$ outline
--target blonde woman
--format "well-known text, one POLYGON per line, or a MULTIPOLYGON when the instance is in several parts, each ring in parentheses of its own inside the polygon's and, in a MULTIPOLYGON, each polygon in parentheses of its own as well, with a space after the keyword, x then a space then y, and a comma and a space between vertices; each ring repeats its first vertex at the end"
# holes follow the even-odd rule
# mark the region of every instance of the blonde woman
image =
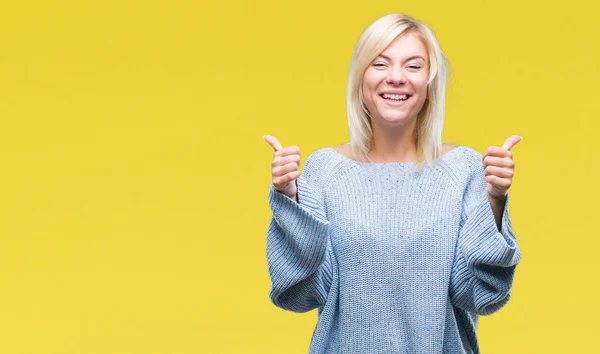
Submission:
POLYGON ((347 93, 348 121, 351 141, 343 145, 318 149, 308 156, 303 171, 299 171, 300 151, 297 146, 283 147, 274 136, 263 137, 274 149, 269 199, 272 216, 267 235, 268 270, 272 281, 270 298, 276 306, 296 313, 318 308, 318 321, 310 343, 309 353, 478 353, 477 328, 478 316, 494 314, 509 302, 515 271, 521 255, 508 213, 508 190, 512 183, 514 164, 510 149, 522 139, 517 135, 509 137, 502 147, 492 146, 483 155, 469 147, 444 144, 442 140, 447 62, 432 30, 422 22, 402 14, 390 14, 375 21, 361 34, 352 56, 347 93))

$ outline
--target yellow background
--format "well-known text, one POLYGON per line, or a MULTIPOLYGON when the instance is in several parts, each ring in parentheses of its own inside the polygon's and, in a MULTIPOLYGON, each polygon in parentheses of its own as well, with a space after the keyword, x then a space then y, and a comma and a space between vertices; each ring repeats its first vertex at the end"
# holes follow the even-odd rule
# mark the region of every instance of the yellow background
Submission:
POLYGON ((352 49, 362 30, 375 19, 390 12, 404 12, 425 21, 434 29, 453 67, 444 140, 484 151, 489 145, 501 145, 508 136, 518 133, 525 138, 513 150, 517 164, 510 209, 524 257, 517 271, 511 303, 495 315, 481 318, 479 336, 483 353, 590 353, 597 348, 600 312, 598 205, 598 172, 600 52, 597 45, 599 2, 579 0, 553 4, 545 1, 416 1, 412 2, 322 1, 96 1, 1 1, 0 14, 0 353, 306 353, 317 313, 296 314, 278 309, 268 300, 269 282, 264 243, 270 215, 267 198, 272 150, 260 137, 268 133, 279 138, 284 146, 300 145, 304 158, 318 148, 348 141, 345 107, 345 88, 352 49))

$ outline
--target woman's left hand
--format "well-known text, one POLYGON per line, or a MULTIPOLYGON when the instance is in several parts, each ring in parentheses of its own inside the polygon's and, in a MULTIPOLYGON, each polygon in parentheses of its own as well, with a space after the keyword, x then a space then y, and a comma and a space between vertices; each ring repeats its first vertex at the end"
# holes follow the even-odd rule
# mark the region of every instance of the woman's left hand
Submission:
POLYGON ((483 161, 485 176, 487 182, 487 190, 490 197, 500 200, 504 200, 512 183, 514 172, 514 166, 513 155, 510 149, 520 142, 522 137, 518 135, 513 135, 506 140, 502 147, 492 146, 488 148, 483 156, 483 161))

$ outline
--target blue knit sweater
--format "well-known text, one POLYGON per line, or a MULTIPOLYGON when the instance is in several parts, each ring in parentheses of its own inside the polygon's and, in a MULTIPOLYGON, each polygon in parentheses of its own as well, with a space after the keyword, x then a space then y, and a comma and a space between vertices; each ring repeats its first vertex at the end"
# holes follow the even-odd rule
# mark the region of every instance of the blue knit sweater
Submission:
POLYGON ((298 189, 297 202, 269 186, 269 202, 272 215, 267 234, 266 254, 271 281, 270 300, 279 307, 296 313, 318 308, 318 321, 310 342, 309 353, 377 354, 406 353, 480 353, 476 335, 478 316, 491 314, 502 308, 509 300, 516 267, 521 257, 508 212, 508 196, 505 203, 500 231, 497 226, 487 195, 482 156, 478 151, 465 146, 458 146, 436 160, 435 165, 416 172, 417 162, 367 163, 355 161, 328 147, 316 150, 306 159, 301 176, 296 181, 298 189))

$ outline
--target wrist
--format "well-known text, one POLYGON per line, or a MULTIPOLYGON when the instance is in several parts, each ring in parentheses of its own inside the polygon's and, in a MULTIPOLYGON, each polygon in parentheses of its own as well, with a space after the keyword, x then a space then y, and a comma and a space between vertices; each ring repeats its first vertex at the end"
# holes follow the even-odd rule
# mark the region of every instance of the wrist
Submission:
POLYGON ((499 202, 501 203, 505 201, 507 196, 507 193, 506 193, 502 195, 495 195, 488 193, 488 199, 495 202, 499 202))

